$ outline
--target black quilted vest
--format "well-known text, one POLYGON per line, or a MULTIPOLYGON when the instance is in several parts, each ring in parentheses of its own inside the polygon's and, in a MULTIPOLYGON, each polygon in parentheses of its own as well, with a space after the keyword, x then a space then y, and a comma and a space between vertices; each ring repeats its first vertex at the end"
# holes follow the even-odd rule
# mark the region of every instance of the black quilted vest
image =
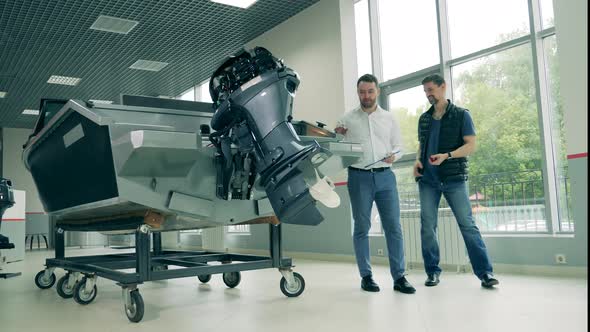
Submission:
MULTIPOLYGON (((446 111, 441 120, 441 125, 438 150, 438 153, 445 153, 453 151, 465 144, 464 143, 462 130, 464 121, 464 115, 467 110, 453 104, 449 101, 446 111)), ((447 159, 438 166, 439 177, 442 182, 451 181, 466 181, 468 178, 468 160, 464 157, 447 159)), ((430 133, 430 128, 432 120, 432 115, 434 111, 434 105, 429 110, 421 115, 418 126, 418 133, 421 150, 421 154, 420 159, 423 164, 427 162, 426 149, 430 133)))

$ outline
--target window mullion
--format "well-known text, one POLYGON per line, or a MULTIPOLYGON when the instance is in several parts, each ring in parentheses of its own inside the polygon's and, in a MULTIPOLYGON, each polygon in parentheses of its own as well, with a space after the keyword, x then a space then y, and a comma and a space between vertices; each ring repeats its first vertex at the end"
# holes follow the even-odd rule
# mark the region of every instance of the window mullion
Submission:
POLYGON ((545 205, 548 233, 554 233, 559 230, 559 222, 557 196, 557 187, 556 183, 557 177, 555 173, 555 160, 552 137, 551 124, 551 117, 548 99, 546 67, 542 39, 538 36, 537 31, 541 30, 541 18, 539 4, 538 0, 528 0, 530 29, 530 36, 533 61, 533 68, 539 124, 540 135, 543 157, 542 167, 544 176, 543 175, 545 205))
POLYGON ((437 21, 439 45, 440 63, 440 71, 445 79, 447 87, 447 98, 452 99, 453 88, 452 84, 451 67, 446 64, 451 58, 450 34, 448 21, 447 0, 436 0, 437 21))
POLYGON ((383 81, 383 72, 381 40, 381 35, 379 21, 379 0, 368 0, 369 14, 369 23, 371 46, 372 67, 373 71, 373 75, 377 77, 379 81, 383 81))

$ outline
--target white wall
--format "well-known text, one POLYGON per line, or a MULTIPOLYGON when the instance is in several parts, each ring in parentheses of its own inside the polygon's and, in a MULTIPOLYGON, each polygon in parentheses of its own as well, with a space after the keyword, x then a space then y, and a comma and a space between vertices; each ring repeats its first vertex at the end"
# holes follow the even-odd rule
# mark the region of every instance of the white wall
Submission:
POLYGON ((294 102, 293 119, 311 122, 318 121, 326 123, 329 128, 334 128, 338 118, 345 110, 345 99, 343 88, 344 84, 355 84, 356 80, 352 82, 343 82, 343 58, 340 23, 340 0, 322 0, 245 45, 249 48, 259 46, 265 47, 278 58, 282 58, 287 66, 293 69, 300 75, 301 83, 294 102))
POLYGON ((557 43, 560 72, 560 91, 564 102, 565 118, 565 126, 567 145, 567 155, 588 153, 587 145, 588 135, 587 121, 588 103, 588 76, 587 72, 588 52, 588 20, 587 13, 588 9, 586 0, 553 0, 557 43))
POLYGON ((37 190, 32 178, 22 161, 22 146, 26 141, 32 129, 3 128, 3 177, 11 180, 14 189, 23 190, 26 192, 26 212, 44 212, 43 206, 39 199, 37 190))
POLYGON ((568 162, 568 166, 571 184, 572 207, 575 226, 575 247, 579 256, 580 265, 587 266, 588 234, 588 180, 587 151, 588 129, 587 124, 588 100, 588 39, 588 31, 587 2, 583 0, 553 0, 555 17, 555 24, 560 72, 560 92, 562 96, 564 105, 564 117, 567 146, 568 162))

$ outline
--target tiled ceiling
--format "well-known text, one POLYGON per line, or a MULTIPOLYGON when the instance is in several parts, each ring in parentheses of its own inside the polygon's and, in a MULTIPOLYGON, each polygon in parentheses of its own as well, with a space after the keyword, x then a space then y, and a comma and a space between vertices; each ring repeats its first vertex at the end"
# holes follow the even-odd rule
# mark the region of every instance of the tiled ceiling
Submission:
POLYGON ((22 115, 23 109, 38 109, 40 98, 89 99, 118 101, 120 94, 155 96, 176 96, 191 87, 206 80, 225 57, 234 53, 246 43, 320 0, 260 0, 247 9, 238 8, 202 0, 0 0, 0 91, 8 92, 0 101, 0 127, 31 128, 36 120, 36 116, 22 115), (89 29, 100 15, 140 22, 127 34, 122 34, 89 29), (129 69, 138 60, 145 60, 169 63, 160 72, 129 69), (53 75, 82 78, 77 86, 47 84, 48 78, 53 75))

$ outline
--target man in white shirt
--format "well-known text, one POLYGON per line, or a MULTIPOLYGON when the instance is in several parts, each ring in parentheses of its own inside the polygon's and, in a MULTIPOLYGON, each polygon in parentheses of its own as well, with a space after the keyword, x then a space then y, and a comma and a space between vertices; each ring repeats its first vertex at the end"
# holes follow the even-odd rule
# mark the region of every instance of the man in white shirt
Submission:
POLYGON ((357 91, 361 105, 354 110, 346 112, 338 122, 336 132, 345 136, 348 141, 360 142, 364 152, 362 158, 348 169, 348 187, 351 203, 354 222, 353 245, 361 279, 361 288, 366 291, 376 292, 380 290, 373 278, 370 261, 369 240, 368 234, 371 226, 371 212, 374 201, 378 209, 387 244, 390 267, 390 271, 394 281, 394 290, 409 294, 415 293, 415 288, 405 279, 405 267, 403 238, 400 222, 400 212, 399 199, 395 175, 391 168, 392 163, 402 157, 401 146, 401 135, 400 130, 391 113, 384 110, 376 104, 379 95, 378 80, 372 74, 364 74, 357 82, 357 91))

